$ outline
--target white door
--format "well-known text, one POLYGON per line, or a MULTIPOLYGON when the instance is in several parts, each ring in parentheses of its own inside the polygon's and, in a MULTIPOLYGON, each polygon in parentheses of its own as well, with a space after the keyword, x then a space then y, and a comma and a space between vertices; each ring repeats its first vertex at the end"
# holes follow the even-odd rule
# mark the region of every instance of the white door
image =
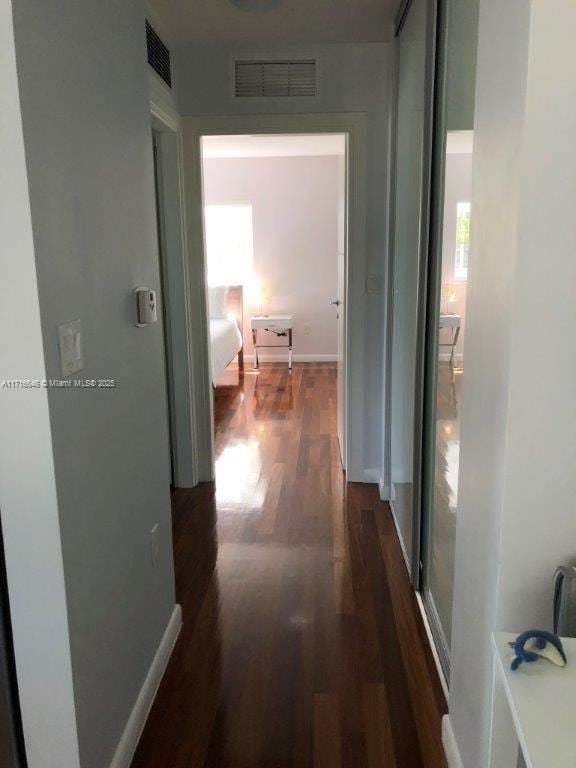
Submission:
POLYGON ((337 329, 337 429, 342 465, 345 470, 347 465, 346 448, 346 417, 345 413, 346 395, 346 339, 345 335, 346 293, 346 265, 348 245, 347 214, 347 137, 342 135, 342 152, 339 157, 338 192, 338 285, 337 296, 333 302, 336 315, 337 329))

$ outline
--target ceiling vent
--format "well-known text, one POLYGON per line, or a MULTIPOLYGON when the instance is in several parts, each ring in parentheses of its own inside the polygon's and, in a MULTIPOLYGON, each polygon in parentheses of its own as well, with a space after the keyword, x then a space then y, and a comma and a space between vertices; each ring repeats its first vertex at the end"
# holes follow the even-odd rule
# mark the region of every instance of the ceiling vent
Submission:
POLYGON ((235 97, 310 97, 316 95, 316 60, 298 60, 268 61, 255 60, 251 61, 235 61, 235 97))
POLYGON ((146 20, 147 57, 149 64, 170 88, 172 84, 171 75, 170 52, 147 19, 146 20))

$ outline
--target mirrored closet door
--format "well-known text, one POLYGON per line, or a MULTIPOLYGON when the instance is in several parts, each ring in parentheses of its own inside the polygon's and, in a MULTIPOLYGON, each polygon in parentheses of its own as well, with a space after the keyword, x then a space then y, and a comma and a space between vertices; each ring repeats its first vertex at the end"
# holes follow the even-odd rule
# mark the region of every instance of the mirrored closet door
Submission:
POLYGON ((426 319, 423 431, 422 500, 422 563, 421 588, 427 613, 445 674, 449 677, 455 542, 459 508, 458 484, 460 457, 460 431, 463 381, 466 368, 466 310, 468 270, 473 258, 470 249, 472 182, 475 68, 478 24, 478 0, 442 0, 439 4, 439 28, 432 170, 432 196, 427 314, 426 319))
POLYGON ((398 19, 396 34, 397 68, 397 118, 395 128, 395 178, 393 262, 393 317, 391 373, 391 506, 408 567, 416 584, 418 576, 419 524, 413 510, 418 503, 418 457, 415 453, 415 433, 419 427, 415 404, 417 385, 418 306, 422 291, 423 267, 426 261, 430 154, 431 103, 436 3, 429 0, 413 0, 404 4, 398 19))

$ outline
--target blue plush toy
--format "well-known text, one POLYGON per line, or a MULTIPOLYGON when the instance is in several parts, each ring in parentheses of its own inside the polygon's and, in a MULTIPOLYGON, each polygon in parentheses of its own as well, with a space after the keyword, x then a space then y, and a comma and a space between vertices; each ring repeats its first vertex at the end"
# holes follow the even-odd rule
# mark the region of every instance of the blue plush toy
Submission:
POLYGON ((557 635, 543 630, 527 630, 519 635, 514 643, 509 643, 514 649, 515 657, 511 664, 511 669, 516 670, 523 661, 528 662, 534 662, 541 658, 545 658, 558 666, 564 667, 567 662, 566 656, 561 641, 557 635))

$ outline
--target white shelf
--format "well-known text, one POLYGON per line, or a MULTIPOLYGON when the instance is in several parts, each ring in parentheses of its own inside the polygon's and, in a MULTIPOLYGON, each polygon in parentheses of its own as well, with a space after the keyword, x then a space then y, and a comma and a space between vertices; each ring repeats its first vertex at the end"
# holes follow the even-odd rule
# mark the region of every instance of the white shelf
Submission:
POLYGON ((516 671, 509 669, 514 653, 507 643, 515 640, 517 634, 495 633, 493 639, 496 661, 496 673, 503 685, 527 768, 576 768, 576 638, 562 639, 568 662, 566 667, 560 668, 545 660, 532 663, 522 663, 516 671))

